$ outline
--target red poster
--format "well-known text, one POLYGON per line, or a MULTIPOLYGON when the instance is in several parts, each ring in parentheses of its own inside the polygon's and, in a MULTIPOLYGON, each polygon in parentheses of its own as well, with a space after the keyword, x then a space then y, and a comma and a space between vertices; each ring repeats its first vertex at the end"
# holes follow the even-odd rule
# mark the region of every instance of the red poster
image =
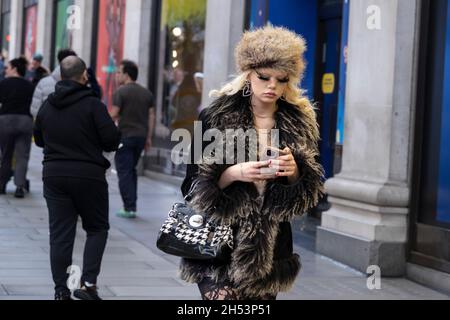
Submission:
POLYGON ((25 22, 24 53, 28 60, 31 61, 36 49, 37 19, 37 4, 26 9, 25 16, 25 22))
POLYGON ((103 101, 110 108, 112 103, 112 96, 117 87, 115 77, 115 73, 123 57, 125 25, 125 20, 126 0, 100 0, 99 5, 99 15, 97 53, 97 64, 96 73, 99 83, 103 90, 103 101))

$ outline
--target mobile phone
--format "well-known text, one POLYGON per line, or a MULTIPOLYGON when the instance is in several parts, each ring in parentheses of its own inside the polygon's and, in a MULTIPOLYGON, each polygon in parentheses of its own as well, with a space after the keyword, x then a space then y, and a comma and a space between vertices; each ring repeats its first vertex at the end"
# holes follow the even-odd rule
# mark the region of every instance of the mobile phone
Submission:
MULTIPOLYGON (((261 161, 267 161, 271 160, 276 159, 280 156, 281 152, 279 149, 271 147, 266 147, 261 158, 261 161)), ((274 175, 278 172, 277 168, 273 168, 265 167, 261 169, 261 174, 266 175, 274 175)))

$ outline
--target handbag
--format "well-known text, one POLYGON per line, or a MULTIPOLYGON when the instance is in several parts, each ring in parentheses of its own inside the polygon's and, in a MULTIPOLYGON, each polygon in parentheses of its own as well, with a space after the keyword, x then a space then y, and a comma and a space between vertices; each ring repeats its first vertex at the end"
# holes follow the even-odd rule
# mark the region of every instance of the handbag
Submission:
POLYGON ((188 199, 192 195, 191 191, 185 198, 185 203, 178 202, 174 204, 168 214, 167 218, 160 229, 157 240, 157 248, 166 253, 180 257, 189 259, 204 260, 214 260, 229 261, 233 247, 233 231, 230 225, 226 224, 222 225, 215 223, 209 219, 207 214, 202 213, 198 213, 189 206, 188 199))

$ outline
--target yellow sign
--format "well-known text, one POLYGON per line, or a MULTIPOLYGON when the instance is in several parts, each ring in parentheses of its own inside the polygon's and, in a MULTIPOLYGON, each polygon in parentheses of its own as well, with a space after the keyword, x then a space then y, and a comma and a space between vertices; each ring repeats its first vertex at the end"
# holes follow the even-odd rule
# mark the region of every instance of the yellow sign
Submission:
POLYGON ((323 94, 331 94, 334 92, 335 88, 335 75, 332 73, 326 73, 328 74, 324 74, 322 82, 322 88, 323 94))

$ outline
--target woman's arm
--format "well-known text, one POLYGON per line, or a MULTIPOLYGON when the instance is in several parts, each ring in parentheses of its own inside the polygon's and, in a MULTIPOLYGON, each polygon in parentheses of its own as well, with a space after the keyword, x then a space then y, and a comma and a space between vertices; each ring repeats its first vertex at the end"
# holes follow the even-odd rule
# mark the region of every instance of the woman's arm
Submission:
POLYGON ((293 155, 299 176, 293 175, 290 180, 285 172, 283 179, 278 180, 270 189, 270 195, 274 206, 280 208, 277 214, 281 222, 291 220, 295 216, 301 216, 317 204, 324 191, 323 186, 324 175, 323 168, 317 160, 318 152, 316 148, 311 147, 309 148, 297 148, 293 155))
POLYGON ((293 185, 293 184, 297 183, 300 177, 299 168, 291 149, 287 147, 281 151, 282 156, 279 157, 275 160, 270 161, 270 167, 275 167, 278 171, 276 175, 278 177, 286 177, 289 185, 293 185))
POLYGON ((238 166, 234 166, 230 167, 222 174, 220 179, 218 183, 218 185, 221 190, 225 189, 231 185, 239 179, 239 176, 236 171, 237 167, 238 166))
POLYGON ((261 174, 261 168, 269 166, 269 161, 260 161, 258 162, 250 162, 238 164, 230 167, 222 174, 218 182, 218 185, 221 190, 225 189, 231 185, 235 182, 244 182, 251 183, 263 180, 270 180, 276 177, 273 175, 265 175, 261 174))

